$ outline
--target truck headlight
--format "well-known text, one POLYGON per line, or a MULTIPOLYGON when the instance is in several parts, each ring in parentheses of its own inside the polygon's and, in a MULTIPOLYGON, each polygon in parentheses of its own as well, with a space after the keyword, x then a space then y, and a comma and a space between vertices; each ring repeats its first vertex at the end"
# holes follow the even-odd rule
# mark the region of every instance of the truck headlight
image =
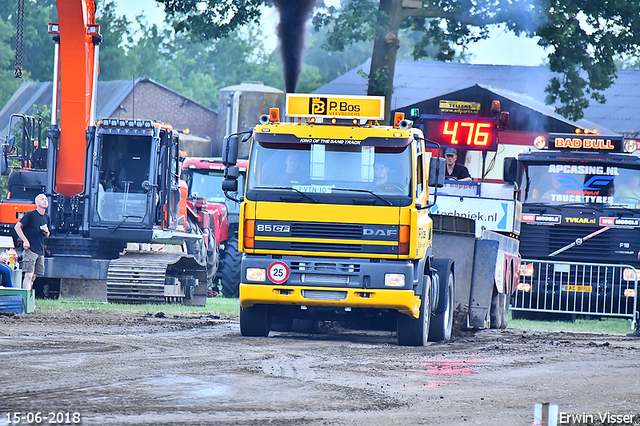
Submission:
POLYGON ((389 274, 385 274, 385 286, 394 287, 404 287, 405 283, 405 274, 389 273, 389 274))
POLYGON ((534 268, 533 263, 527 263, 525 264, 521 264, 519 270, 520 276, 528 277, 532 276, 534 272, 534 268))
POLYGON ((246 271, 246 277, 247 281, 262 282, 266 280, 266 270, 261 268, 247 268, 246 271))
POLYGON ((624 296, 627 297, 631 298, 635 297, 636 293, 635 289, 625 289, 624 292, 624 296))
POLYGON ((531 285, 527 283, 519 283, 517 286, 517 290, 521 291, 528 292, 531 290, 531 285))
POLYGON ((636 271, 635 268, 624 268, 623 273, 623 279, 626 281, 635 281, 637 277, 636 271))

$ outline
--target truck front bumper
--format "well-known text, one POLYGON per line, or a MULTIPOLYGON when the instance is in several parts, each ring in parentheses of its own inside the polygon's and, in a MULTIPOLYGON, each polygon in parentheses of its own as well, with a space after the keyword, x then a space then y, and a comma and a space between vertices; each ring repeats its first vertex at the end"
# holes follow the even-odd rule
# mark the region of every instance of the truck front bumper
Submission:
POLYGON ((268 284, 250 284, 240 283, 240 303, 242 308, 246 309, 258 304, 308 306, 314 306, 346 308, 388 309, 397 311, 417 319, 420 311, 420 298, 411 290, 375 289, 363 289, 349 288, 297 286, 268 284))

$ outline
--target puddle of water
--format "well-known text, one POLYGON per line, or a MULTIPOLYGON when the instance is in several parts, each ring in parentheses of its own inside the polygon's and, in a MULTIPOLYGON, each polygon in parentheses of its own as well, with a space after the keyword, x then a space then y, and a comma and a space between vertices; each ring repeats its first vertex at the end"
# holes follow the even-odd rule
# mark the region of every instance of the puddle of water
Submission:
POLYGON ((204 397, 218 397, 227 394, 227 387, 223 385, 211 382, 204 381, 193 377, 181 375, 168 375, 160 377, 143 380, 143 384, 149 385, 149 390, 153 392, 165 395, 169 393, 178 394, 183 396, 204 397))
POLYGON ((427 361, 424 365, 426 373, 432 375, 453 375, 472 374, 478 373, 469 366, 480 363, 484 360, 476 359, 457 360, 441 359, 433 360, 427 361))

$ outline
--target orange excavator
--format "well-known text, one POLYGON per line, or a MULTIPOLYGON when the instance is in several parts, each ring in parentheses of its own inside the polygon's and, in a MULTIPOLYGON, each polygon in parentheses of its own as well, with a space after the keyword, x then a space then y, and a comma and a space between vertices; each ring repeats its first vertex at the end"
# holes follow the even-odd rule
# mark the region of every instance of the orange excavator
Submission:
POLYGON ((12 115, 7 141, 3 145, 4 165, 13 170, 8 177, 9 197, 0 202, 0 232, 16 238, 13 227, 26 211, 34 209, 34 196, 43 192, 49 197, 49 214, 51 218, 51 236, 46 240, 45 275, 36 280, 35 288, 47 293, 105 298, 115 302, 144 302, 185 301, 192 304, 202 304, 206 299, 207 288, 217 269, 217 248, 213 235, 197 227, 197 219, 186 210, 187 186, 180 178, 182 160, 177 134, 169 124, 133 117, 129 119, 103 119, 96 123, 95 109, 99 64, 100 26, 95 22, 95 0, 57 0, 59 23, 48 24, 55 43, 51 121, 45 142, 36 119, 22 115, 12 115), (60 111, 60 126, 57 117, 57 104, 60 111))

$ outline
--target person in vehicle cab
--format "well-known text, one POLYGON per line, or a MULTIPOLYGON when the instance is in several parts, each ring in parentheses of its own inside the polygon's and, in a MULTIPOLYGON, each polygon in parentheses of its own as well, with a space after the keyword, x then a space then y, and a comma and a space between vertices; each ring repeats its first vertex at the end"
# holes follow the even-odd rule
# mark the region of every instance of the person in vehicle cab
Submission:
POLYGON ((447 180, 468 181, 472 181, 472 179, 468 169, 463 165, 456 163, 457 159, 457 150, 454 148, 447 148, 445 151, 446 168, 445 179, 447 180))
POLYGON ((640 174, 634 173, 628 178, 626 182, 617 189, 614 196, 616 202, 640 203, 640 174))
MULTIPOLYGON (((304 176, 300 162, 301 158, 299 152, 289 152, 284 159, 284 164, 280 163, 277 167, 280 169, 272 171, 275 175, 276 185, 281 186, 299 185, 304 183, 303 180, 304 176)), ((282 157, 280 157, 279 162, 282 162, 282 157)))
POLYGON ((386 183, 388 179, 388 167, 384 163, 380 161, 376 161, 374 164, 374 185, 381 185, 386 183))

